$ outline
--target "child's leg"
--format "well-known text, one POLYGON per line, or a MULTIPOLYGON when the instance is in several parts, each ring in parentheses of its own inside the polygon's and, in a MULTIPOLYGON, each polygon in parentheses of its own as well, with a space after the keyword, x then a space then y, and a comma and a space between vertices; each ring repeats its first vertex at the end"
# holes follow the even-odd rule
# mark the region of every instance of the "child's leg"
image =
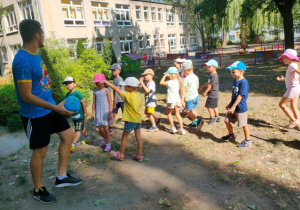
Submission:
POLYGON ((110 125, 110 127, 113 127, 114 125, 115 120, 117 113, 113 113, 113 121, 110 125))
POLYGON ((155 123, 156 119, 156 118, 152 112, 150 114, 148 111, 149 108, 151 109, 153 107, 147 107, 146 106, 144 113, 144 114, 148 116, 151 123, 151 125, 156 125, 156 121, 155 123))
POLYGON ((207 109, 209 113, 210 117, 210 118, 215 117, 215 114, 214 109, 208 108, 207 109))
POLYGON ((85 127, 83 127, 82 133, 85 137, 88 136, 88 133, 85 127))
POLYGON ((283 111, 290 119, 291 121, 295 121, 295 118, 293 114, 286 106, 286 105, 291 99, 283 97, 282 96, 281 102, 280 100, 279 106, 283 111))
POLYGON ((245 140, 250 140, 250 130, 248 126, 249 125, 247 125, 243 127, 244 132, 245 140))
POLYGON ((73 142, 74 143, 76 144, 78 141, 80 137, 81 132, 80 131, 76 131, 75 134, 75 136, 73 142))
POLYGON ((197 115, 196 108, 194 108, 193 107, 192 112, 195 116, 196 119, 197 117, 197 115))
POLYGON ((297 103, 298 103, 299 96, 297 96, 293 98, 290 102, 290 106, 293 112, 295 119, 299 120, 300 122, 300 115, 299 111, 297 107, 297 103))
POLYGON ((137 129, 139 130, 134 130, 137 143, 137 155, 140 156, 141 156, 142 152, 143 143, 142 142, 141 133, 141 129, 137 129))
POLYGON ((180 114, 180 107, 179 106, 175 106, 174 108, 175 112, 175 115, 177 119, 179 126, 180 129, 183 129, 183 123, 182 118, 180 114))
POLYGON ((192 111, 193 110, 186 110, 187 115, 191 118, 192 121, 195 121, 197 117, 196 116, 192 111))
POLYGON ((121 145, 120 152, 120 156, 123 157, 124 157, 125 149, 126 148, 128 135, 130 134, 130 131, 127 131, 123 130, 121 145))
POLYGON ((102 129, 103 127, 104 138, 106 142, 106 144, 110 143, 110 134, 108 126, 103 126, 102 129))
POLYGON ((229 134, 233 135, 234 133, 233 134, 233 129, 231 123, 226 121, 224 121, 229 134))
POLYGON ((174 127, 174 124, 172 114, 172 110, 174 109, 168 108, 167 107, 166 112, 170 125, 172 126, 170 127, 174 127))
POLYGON ((105 138, 105 134, 101 126, 96 126, 96 131, 101 135, 104 140, 105 138))

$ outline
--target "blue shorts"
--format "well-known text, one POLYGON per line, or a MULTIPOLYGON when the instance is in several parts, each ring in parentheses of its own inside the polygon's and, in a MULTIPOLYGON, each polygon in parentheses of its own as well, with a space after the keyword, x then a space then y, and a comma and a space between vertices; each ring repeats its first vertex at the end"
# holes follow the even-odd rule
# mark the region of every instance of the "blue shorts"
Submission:
POLYGON ((130 132, 134 130, 138 130, 141 129, 141 123, 126 122, 125 121, 124 130, 130 132))
POLYGON ((190 111, 197 107, 199 100, 199 94, 197 97, 191 100, 187 101, 186 102, 186 110, 190 111))
POLYGON ((123 114, 124 106, 124 102, 117 102, 116 105, 116 109, 115 107, 112 111, 112 113, 116 113, 117 114, 120 107, 122 111, 123 114))

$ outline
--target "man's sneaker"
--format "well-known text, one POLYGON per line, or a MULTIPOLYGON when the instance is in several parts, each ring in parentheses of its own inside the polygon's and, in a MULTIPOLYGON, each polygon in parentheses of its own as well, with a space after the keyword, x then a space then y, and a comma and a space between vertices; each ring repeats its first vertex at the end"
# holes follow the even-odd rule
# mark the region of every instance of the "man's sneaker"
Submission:
POLYGON ((162 121, 162 119, 161 118, 157 118, 156 121, 156 126, 159 126, 162 121))
POLYGON ((209 122, 207 123, 210 125, 216 122, 217 121, 217 117, 211 117, 209 122))
POLYGON ((76 186, 82 183, 83 180, 81 178, 77 178, 73 177, 67 173, 67 177, 61 180, 59 180, 56 176, 55 187, 61 187, 72 186, 76 186))
POLYGON ((234 134, 229 134, 227 135, 222 137, 221 139, 225 141, 234 141, 236 137, 236 135, 234 134))
POLYGON ((297 126, 298 124, 299 126, 299 121, 297 120, 293 121, 289 122, 291 123, 285 128, 291 129, 297 126))
POLYGON ((203 127, 204 123, 203 120, 199 120, 197 123, 197 127, 196 132, 200 132, 202 127, 203 127))
POLYGON ((72 145, 71 146, 71 152, 75 151, 75 149, 76 147, 72 145))
POLYGON ((169 131, 171 134, 175 134, 177 131, 175 127, 170 127, 169 131))
POLYGON ((251 145, 251 141, 249 140, 246 140, 242 141, 239 145, 238 143, 238 147, 243 148, 247 147, 251 145))
POLYGON ((85 139, 86 143, 89 143, 90 141, 90 137, 86 138, 85 139))
POLYGON ((159 129, 158 128, 156 125, 152 125, 148 130, 147 128, 147 132, 155 131, 159 129))
POLYGON ((36 193, 34 188, 33 191, 33 198, 37 200, 38 200, 43 203, 48 204, 55 202, 56 200, 55 196, 51 195, 46 189, 44 186, 38 189, 40 190, 37 192, 36 193))
POLYGON ((216 117, 216 122, 220 122, 221 121, 220 117, 216 117))
POLYGON ((181 135, 185 135, 186 133, 184 129, 179 129, 177 132, 177 134, 181 135))

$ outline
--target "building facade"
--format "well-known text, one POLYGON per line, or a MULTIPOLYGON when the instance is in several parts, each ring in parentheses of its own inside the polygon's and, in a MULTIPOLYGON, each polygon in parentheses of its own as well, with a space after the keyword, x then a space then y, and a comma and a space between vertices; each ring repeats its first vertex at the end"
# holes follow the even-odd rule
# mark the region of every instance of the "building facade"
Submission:
POLYGON ((141 53, 175 53, 198 49, 199 44, 201 40, 198 32, 188 29, 185 25, 185 14, 176 14, 171 11, 172 6, 169 4, 149 1, 127 0, 2 0, 3 9, 7 11, 1 20, 0 45, 1 60, 4 65, 11 64, 14 56, 23 43, 19 32, 18 25, 24 19, 34 19, 40 22, 44 31, 45 39, 54 33, 56 37, 62 38, 66 40, 69 46, 75 46, 79 37, 83 42, 85 47, 98 49, 98 51, 102 49, 104 38, 107 38, 112 44, 115 53, 119 61, 123 54, 134 52, 141 53))

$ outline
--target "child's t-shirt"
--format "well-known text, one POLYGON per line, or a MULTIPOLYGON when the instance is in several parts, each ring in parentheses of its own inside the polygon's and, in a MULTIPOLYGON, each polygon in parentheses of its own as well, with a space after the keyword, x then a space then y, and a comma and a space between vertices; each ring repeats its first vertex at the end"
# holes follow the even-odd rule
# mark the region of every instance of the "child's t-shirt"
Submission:
POLYGON ((142 119, 142 117, 139 110, 142 104, 142 102, 140 98, 136 92, 132 92, 122 91, 121 94, 120 94, 124 102, 124 110, 122 120, 124 121, 136 123, 141 123, 142 119))
POLYGON ((172 80, 168 80, 167 83, 167 88, 168 86, 167 93, 167 103, 175 103, 180 102, 179 90, 180 84, 179 86, 179 81, 176 79, 172 80))
POLYGON ((154 81, 150 81, 152 82, 145 82, 146 87, 150 89, 151 91, 149 93, 145 93, 145 105, 148 107, 156 107, 156 85, 154 81))
MULTIPOLYGON (((116 86, 120 86, 120 83, 123 82, 123 78, 119 76, 118 78, 114 78, 113 80, 113 84, 116 86)), ((120 95, 117 97, 117 101, 115 102, 120 103, 118 102, 123 102, 123 101, 120 95)), ((121 91, 125 91, 124 86, 121 86, 121 91)), ((113 96, 114 96, 113 100, 114 100, 116 92, 113 90, 113 96)))
POLYGON ((195 99, 198 95, 199 78, 193 73, 189 75, 184 79, 183 85, 187 88, 186 93, 186 101, 189 101, 195 99))
MULTIPOLYGON (((79 120, 84 119, 84 114, 82 106, 82 103, 79 110, 79 111, 73 114, 72 117, 73 120, 79 120)), ((66 95, 66 97, 71 96, 73 96, 79 99, 79 100, 83 99, 83 95, 77 90, 76 90, 72 93, 68 92, 66 95)))
POLYGON ((210 91, 209 91, 207 95, 208 95, 208 98, 219 98, 219 83, 218 74, 216 73, 212 74, 211 74, 208 80, 208 84, 212 84, 213 86, 210 91))
POLYGON ((232 106, 239 94, 243 96, 242 99, 237 106, 235 112, 240 113, 246 112, 248 110, 246 102, 248 97, 249 86, 248 81, 244 78, 240 80, 234 80, 233 82, 232 93, 232 97, 230 105, 230 107, 232 106))
POLYGON ((299 74, 298 74, 294 72, 297 68, 298 70, 298 64, 294 62, 293 61, 290 65, 289 63, 288 69, 286 71, 285 81, 286 87, 287 89, 295 87, 299 87, 299 74))

